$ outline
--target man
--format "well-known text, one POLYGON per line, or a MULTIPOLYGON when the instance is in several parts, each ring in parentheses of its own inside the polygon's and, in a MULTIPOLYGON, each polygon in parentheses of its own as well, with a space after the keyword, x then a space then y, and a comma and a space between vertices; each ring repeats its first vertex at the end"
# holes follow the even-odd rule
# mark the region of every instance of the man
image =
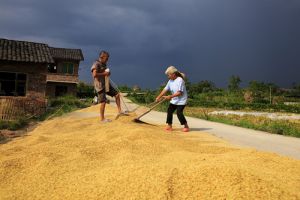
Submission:
POLYGON ((98 101, 100 104, 100 120, 102 123, 111 122, 111 120, 104 117, 105 108, 107 100, 106 98, 106 94, 112 97, 115 97, 119 115, 123 113, 122 112, 120 102, 120 95, 116 90, 109 82, 109 77, 111 73, 107 67, 107 63, 109 58, 109 53, 105 51, 101 51, 99 55, 99 59, 95 61, 91 69, 92 74, 94 81, 94 85, 96 92, 97 90, 98 97, 98 101))

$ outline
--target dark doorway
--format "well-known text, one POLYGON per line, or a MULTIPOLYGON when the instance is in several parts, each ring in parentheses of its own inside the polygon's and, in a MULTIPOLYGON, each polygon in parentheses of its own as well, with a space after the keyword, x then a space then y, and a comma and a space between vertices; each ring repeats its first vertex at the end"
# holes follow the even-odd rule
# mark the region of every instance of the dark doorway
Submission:
POLYGON ((61 96, 66 95, 68 90, 67 87, 68 86, 56 86, 55 91, 55 96, 58 97, 56 96, 61 96))

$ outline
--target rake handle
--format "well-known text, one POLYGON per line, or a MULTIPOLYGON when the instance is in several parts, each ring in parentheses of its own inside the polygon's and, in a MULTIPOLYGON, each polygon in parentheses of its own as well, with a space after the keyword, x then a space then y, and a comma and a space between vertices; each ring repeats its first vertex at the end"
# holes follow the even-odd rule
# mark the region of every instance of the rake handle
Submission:
POLYGON ((144 113, 136 118, 137 119, 139 119, 148 113, 160 104, 166 100, 167 99, 164 99, 156 103, 150 108, 149 109, 149 110, 144 113))

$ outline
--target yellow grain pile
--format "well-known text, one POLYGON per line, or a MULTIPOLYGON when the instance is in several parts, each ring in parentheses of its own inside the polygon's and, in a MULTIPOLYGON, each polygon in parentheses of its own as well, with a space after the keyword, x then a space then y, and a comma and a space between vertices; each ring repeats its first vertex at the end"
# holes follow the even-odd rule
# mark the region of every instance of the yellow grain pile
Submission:
MULTIPOLYGON (((43 123, 32 132, 27 135, 0 146, 0 199, 26 199, 30 200, 41 199, 57 200, 118 199, 213 199, 300 199, 300 161, 279 156, 275 154, 258 152, 252 149, 243 149, 234 147, 215 137, 202 132, 182 133, 178 131, 167 133, 161 127, 135 123, 131 121, 135 116, 122 117, 112 123, 100 124, 97 117, 91 116, 91 112, 98 112, 99 106, 93 106, 66 117, 57 118, 43 123)), ((115 114, 115 108, 107 107, 107 114, 111 119, 115 114)))

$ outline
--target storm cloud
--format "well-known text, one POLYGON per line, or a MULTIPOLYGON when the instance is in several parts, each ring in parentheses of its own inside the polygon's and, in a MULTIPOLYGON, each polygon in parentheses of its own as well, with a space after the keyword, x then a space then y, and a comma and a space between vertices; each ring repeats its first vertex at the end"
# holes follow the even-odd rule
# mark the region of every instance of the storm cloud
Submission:
POLYGON ((292 82, 300 82, 300 1, 296 0, 168 0, 154 0, 150 1, 136 0, 111 0, 103 1, 89 0, 85 1, 73 0, 53 0, 49 1, 33 0, 1 0, 0 13, 0 37, 10 39, 35 41, 45 43, 55 47, 76 48, 82 48, 85 59, 80 68, 80 79, 91 83, 90 67, 97 57, 100 50, 106 50, 110 52, 111 56, 110 64, 112 73, 112 78, 118 85, 138 85, 145 88, 158 88, 166 79, 163 71, 170 65, 174 65, 180 70, 186 73, 190 81, 195 82, 203 80, 210 80, 220 87, 226 87, 229 76, 239 74, 245 86, 250 80, 257 80, 275 83, 283 87, 291 86, 292 82))

